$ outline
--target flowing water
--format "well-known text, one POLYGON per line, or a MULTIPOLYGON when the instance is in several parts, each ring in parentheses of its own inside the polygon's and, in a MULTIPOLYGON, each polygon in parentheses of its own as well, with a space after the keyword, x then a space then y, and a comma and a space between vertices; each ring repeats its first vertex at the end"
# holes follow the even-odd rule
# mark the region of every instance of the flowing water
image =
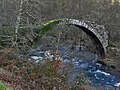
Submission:
MULTIPOLYGON (((67 82, 69 85, 73 84, 77 75, 79 75, 81 70, 82 70, 85 75, 89 78, 90 82, 89 81, 90 86, 95 87, 102 87, 103 89, 104 90, 110 90, 111 87, 115 89, 116 90, 120 90, 120 77, 118 77, 116 76, 111 74, 104 71, 105 67, 103 64, 99 63, 97 63, 97 55, 88 51, 81 50, 81 48, 77 47, 65 46, 64 45, 57 47, 56 53, 60 56, 59 57, 62 61, 63 64, 68 63, 72 63, 72 67, 69 72, 69 77, 67 81, 67 82)), ((47 46, 41 46, 34 51, 35 52, 30 52, 29 55, 29 59, 37 63, 42 63, 44 59, 45 58, 49 58, 51 61, 53 57, 53 55, 51 55, 50 50, 56 48, 50 45, 45 45, 47 46)))

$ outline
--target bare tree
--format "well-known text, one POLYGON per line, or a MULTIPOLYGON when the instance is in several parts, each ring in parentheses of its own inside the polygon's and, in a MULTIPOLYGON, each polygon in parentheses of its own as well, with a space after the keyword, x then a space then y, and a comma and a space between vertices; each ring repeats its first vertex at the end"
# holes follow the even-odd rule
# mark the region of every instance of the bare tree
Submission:
POLYGON ((19 11, 17 12, 19 12, 17 18, 15 30, 15 41, 13 45, 12 46, 16 45, 17 46, 18 33, 20 22, 21 21, 22 9, 24 1, 25 0, 21 0, 20 3, 19 11))

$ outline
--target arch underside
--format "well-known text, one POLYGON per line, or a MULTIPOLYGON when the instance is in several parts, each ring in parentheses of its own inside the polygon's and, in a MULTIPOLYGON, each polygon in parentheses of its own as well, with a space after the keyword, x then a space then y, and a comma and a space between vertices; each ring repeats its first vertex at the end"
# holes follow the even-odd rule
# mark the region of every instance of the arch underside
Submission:
POLYGON ((96 46, 97 54, 99 56, 102 58, 106 57, 105 56, 105 51, 102 44, 99 40, 96 35, 86 28, 82 26, 74 25, 76 26, 84 31, 91 39, 96 46))
POLYGON ((72 25, 73 25, 83 30, 91 39, 95 45, 97 53, 97 55, 101 58, 105 58, 106 50, 107 45, 108 47, 108 36, 106 31, 105 30, 104 26, 95 24, 94 22, 87 21, 81 20, 81 21, 73 19, 68 19, 65 21, 63 21, 67 23, 65 24, 72 25))

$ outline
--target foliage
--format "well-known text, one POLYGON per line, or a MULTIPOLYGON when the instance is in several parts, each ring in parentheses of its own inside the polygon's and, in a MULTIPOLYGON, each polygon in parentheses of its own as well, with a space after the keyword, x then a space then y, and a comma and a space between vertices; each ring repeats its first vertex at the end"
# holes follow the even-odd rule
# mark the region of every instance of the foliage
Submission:
POLYGON ((60 65, 59 67, 61 61, 59 60, 53 60, 51 61, 45 61, 44 66, 44 68, 43 68, 45 71, 45 75, 52 78, 60 76, 57 74, 57 70, 60 69, 60 65))
MULTIPOLYGON (((70 88, 73 90, 86 90, 86 87, 83 86, 86 85, 89 83, 89 80, 87 76, 81 71, 80 72, 76 77, 76 81, 72 87, 70 88)), ((91 90, 90 88, 89 90, 91 90)))
POLYGON ((111 48, 115 48, 116 46, 113 42, 109 41, 108 43, 108 47, 111 48))
POLYGON ((12 90, 9 88, 4 84, 0 81, 0 90, 12 90))
MULTIPOLYGON (((44 88, 48 90, 53 90, 53 88, 62 88, 62 90, 68 90, 69 87, 65 84, 65 80, 64 82, 61 77, 58 75, 57 70, 60 68, 59 65, 61 61, 60 60, 56 60, 50 61, 46 60, 43 64, 37 64, 28 60, 22 60, 24 59, 20 60, 22 59, 12 57, 10 61, 9 58, 7 58, 9 55, 5 55, 1 54, 3 55, 0 54, 0 58, 1 58, 0 60, 2 60, 5 62, 0 63, 1 64, 3 65, 0 65, 0 68, 3 67, 3 69, 8 71, 11 72, 14 77, 19 77, 17 81, 15 79, 16 78, 11 79, 10 81, 12 80, 14 82, 21 81, 19 82, 22 86, 23 88, 23 90, 28 90, 29 87, 30 89, 31 90, 40 90, 41 88, 45 89, 44 88), (23 83, 21 84, 20 82, 21 82, 23 83), (26 85, 25 87, 23 86, 26 85), (4 56, 5 58, 3 58, 4 56), (32 83, 33 82, 35 83, 32 83)), ((4 82, 4 78, 3 76, 3 80, 4 82)))

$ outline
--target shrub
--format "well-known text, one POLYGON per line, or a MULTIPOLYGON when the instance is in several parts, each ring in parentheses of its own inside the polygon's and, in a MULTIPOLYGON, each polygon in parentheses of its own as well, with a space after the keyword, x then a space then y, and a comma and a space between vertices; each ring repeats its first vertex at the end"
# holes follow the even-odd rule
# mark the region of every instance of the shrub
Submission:
POLYGON ((13 90, 11 89, 1 82, 0 83, 0 90, 13 90))

